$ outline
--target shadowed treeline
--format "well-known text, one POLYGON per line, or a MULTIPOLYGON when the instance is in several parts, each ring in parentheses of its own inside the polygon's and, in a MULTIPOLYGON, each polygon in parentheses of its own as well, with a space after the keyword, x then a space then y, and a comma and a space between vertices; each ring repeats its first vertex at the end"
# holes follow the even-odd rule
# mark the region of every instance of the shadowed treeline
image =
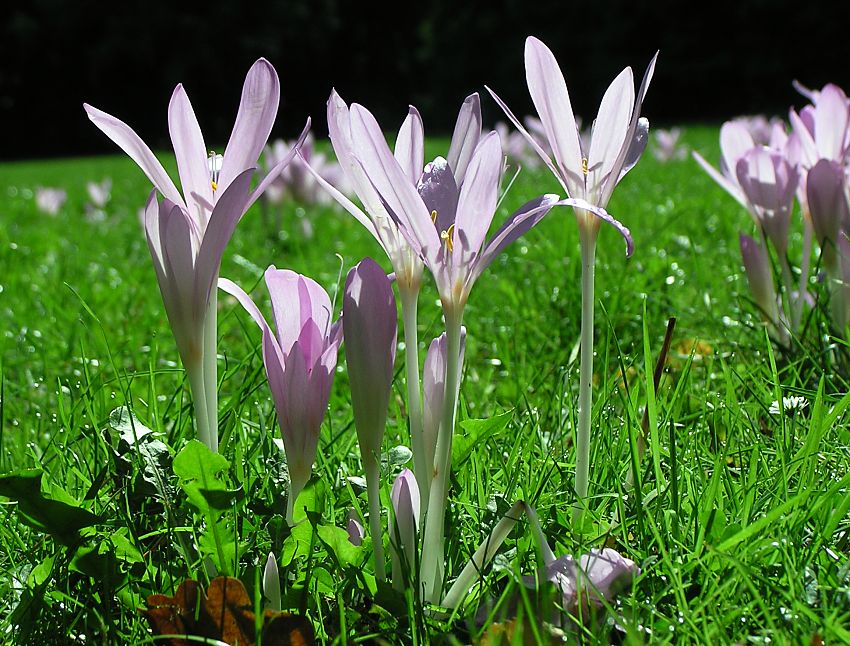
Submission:
MULTIPOLYGON (((850 66, 841 46, 850 15, 850 3, 753 0, 685 3, 668 0, 607 0, 599 3, 506 1, 460 3, 438 0, 422 5, 401 4, 390 11, 344 0, 297 0, 284 2, 214 3, 175 6, 140 0, 127 0, 106 13, 92 0, 34 0, 4 13, 0 35, 0 120, 6 133, 0 154, 4 159, 114 152, 114 147, 87 122, 81 106, 85 100, 129 122, 152 146, 167 147, 166 106, 175 83, 184 81, 211 146, 227 140, 244 74, 255 59, 264 55, 277 67, 282 83, 282 106, 274 135, 294 136, 309 114, 319 135, 324 134, 324 103, 333 85, 346 100, 365 103, 388 128, 396 128, 410 102, 422 111, 428 134, 447 134, 463 97, 488 83, 520 113, 531 111, 523 74, 523 40, 532 33, 553 48, 567 77, 577 112, 590 119, 603 90, 621 68, 631 64, 639 77, 655 48, 662 52, 644 113, 656 122, 720 120, 745 112, 783 112, 790 103, 802 104, 789 85, 793 77, 816 87, 830 80, 850 86, 850 66), (779 16, 786 28, 780 34, 769 27, 779 16)), ((494 122, 503 116, 487 98, 484 117, 494 122)))

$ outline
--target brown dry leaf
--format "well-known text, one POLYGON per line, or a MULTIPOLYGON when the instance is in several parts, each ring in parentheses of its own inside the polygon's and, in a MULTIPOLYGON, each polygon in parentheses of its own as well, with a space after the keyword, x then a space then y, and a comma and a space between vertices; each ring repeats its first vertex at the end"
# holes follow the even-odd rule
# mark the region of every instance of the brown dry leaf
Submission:
MULTIPOLYGON (((256 617, 252 602, 243 584, 237 579, 230 577, 217 577, 211 581, 206 595, 197 581, 187 580, 181 583, 173 597, 157 594, 149 596, 146 602, 147 608, 139 610, 148 620, 156 635, 179 635, 204 637, 218 640, 233 646, 252 646, 256 641, 256 617)), ((315 643, 314 631, 309 621, 304 617, 289 613, 282 613, 266 610, 263 614, 261 635, 264 646, 307 646, 315 643)), ((190 641, 174 636, 170 641, 171 646, 189 646, 190 641)))

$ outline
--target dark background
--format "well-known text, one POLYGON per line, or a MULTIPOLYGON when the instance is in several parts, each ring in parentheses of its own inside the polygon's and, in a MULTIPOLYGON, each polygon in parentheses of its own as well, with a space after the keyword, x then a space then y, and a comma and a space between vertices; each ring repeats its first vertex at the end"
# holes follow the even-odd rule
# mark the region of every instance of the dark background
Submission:
MULTIPOLYGON (((805 103, 789 85, 794 77, 815 88, 830 80, 850 89, 850 1, 804 2, 797 0, 760 0, 681 2, 661 1, 538 2, 526 0, 491 2, 436 1, 398 4, 391 11, 361 2, 334 0, 162 4, 146 0, 106 4, 85 0, 31 0, 24 6, 5 9, 0 22, 0 159, 116 153, 118 149, 86 119, 81 104, 86 101, 128 122, 153 148, 168 148, 166 109, 174 85, 184 82, 209 144, 227 142, 244 76, 253 61, 263 55, 277 67, 282 86, 281 108, 273 136, 294 137, 309 114, 319 137, 326 133, 324 106, 331 87, 336 87, 346 102, 358 101, 371 109, 388 131, 398 126, 409 102, 421 110, 428 135, 449 133, 462 98, 488 83, 521 115, 532 111, 523 72, 523 40, 534 33, 553 49, 565 73, 576 112, 591 120, 605 87, 624 66, 632 65, 638 80, 655 49, 662 51, 644 112, 655 124, 718 121, 744 113, 785 113, 788 106, 805 103)), ((492 123, 504 117, 488 96, 484 102, 485 121, 492 123)))

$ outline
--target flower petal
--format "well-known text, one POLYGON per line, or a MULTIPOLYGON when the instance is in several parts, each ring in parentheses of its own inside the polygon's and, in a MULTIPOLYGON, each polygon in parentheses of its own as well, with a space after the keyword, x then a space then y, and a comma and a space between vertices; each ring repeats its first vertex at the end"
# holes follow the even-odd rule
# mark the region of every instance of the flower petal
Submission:
POLYGON ((458 187, 451 169, 446 159, 438 156, 426 166, 417 186, 417 190, 428 211, 433 215, 437 213, 434 223, 438 231, 446 231, 455 222, 459 195, 458 187))
POLYGON ((315 322, 322 336, 328 332, 331 313, 331 302, 325 290, 311 279, 290 270, 279 270, 272 264, 265 272, 265 279, 271 298, 277 335, 282 352, 288 356, 293 346, 297 341, 306 322, 311 319, 315 322))
POLYGON ((463 183, 468 165, 481 137, 482 121, 479 93, 474 93, 465 99, 460 109, 456 122, 447 156, 447 161, 459 186, 463 183))
POLYGON ((249 195, 249 188, 254 169, 247 169, 236 177, 220 196, 212 212, 198 252, 195 273, 195 293, 196 305, 201 313, 205 311, 211 294, 214 289, 224 251, 232 236, 236 226, 244 213, 249 195))
POLYGON ((553 174, 559 181, 567 192, 571 190, 564 182, 560 171, 555 165, 549 155, 518 119, 502 99, 490 88, 485 86, 492 97, 501 108, 520 134, 524 137, 531 147, 544 162, 553 174))
POLYGON ((742 191, 737 183, 732 181, 722 174, 709 163, 696 151, 692 151, 692 156, 704 170, 708 173, 711 178, 725 190, 743 207, 747 208, 747 204, 742 191))
POLYGON ((483 250, 475 260, 466 282, 468 289, 498 255, 512 242, 523 235, 540 221, 554 205, 560 204, 558 195, 548 194, 530 201, 522 206, 505 222, 488 242, 483 250))
POLYGON ((394 156, 412 183, 416 183, 422 174, 424 162, 424 128, 420 114, 415 107, 409 106, 408 114, 400 129, 395 143, 394 156))
POLYGON ((821 90, 815 109, 815 121, 814 138, 820 158, 832 159, 837 161, 841 160, 847 144, 848 121, 850 123, 850 112, 846 96, 841 89, 832 84, 828 84, 821 90))
POLYGON ((224 153, 218 186, 223 191, 240 174, 248 168, 255 167, 269 136, 278 110, 280 91, 278 76, 273 66, 265 58, 261 58, 253 64, 246 76, 236 120, 224 153))
POLYGON ((562 171, 560 175, 564 180, 571 196, 577 193, 577 187, 584 185, 582 162, 583 156, 579 137, 566 83, 555 56, 547 46, 533 36, 526 39, 525 52, 525 63, 528 88, 554 154, 556 162, 562 171))
POLYGON ((593 195, 595 187, 600 187, 606 183, 613 172, 615 183, 619 176, 620 168, 614 168, 626 143, 626 139, 634 106, 634 82, 631 67, 626 67, 615 79, 607 89, 600 104, 597 117, 593 124, 590 147, 588 154, 588 182, 589 190, 593 195))
POLYGON ((423 255, 427 258, 436 258, 440 245, 440 240, 429 213, 415 188, 391 153, 377 122, 369 111, 357 104, 353 104, 350 111, 352 140, 359 160, 366 175, 387 207, 405 228, 417 241, 423 255))
POLYGON ((161 164, 150 149, 130 127, 120 120, 85 103, 84 108, 92 122, 136 162, 156 188, 166 198, 177 205, 186 206, 183 198, 161 164))
POLYGON ((494 130, 480 142, 469 164, 466 175, 466 179, 460 191, 455 222, 455 242, 452 254, 454 263, 463 263, 479 253, 493 219, 498 201, 499 187, 503 162, 501 143, 498 135, 494 130))
MULTIPOLYGON (((191 104, 182 84, 178 84, 174 91, 169 104, 168 113, 169 130, 175 153, 183 193, 187 196, 197 194, 208 204, 212 204, 214 200, 207 152, 201 130, 191 104)), ((187 204, 187 209, 192 217, 196 219, 201 229, 204 229, 209 215, 202 202, 197 202, 190 200, 187 204)))

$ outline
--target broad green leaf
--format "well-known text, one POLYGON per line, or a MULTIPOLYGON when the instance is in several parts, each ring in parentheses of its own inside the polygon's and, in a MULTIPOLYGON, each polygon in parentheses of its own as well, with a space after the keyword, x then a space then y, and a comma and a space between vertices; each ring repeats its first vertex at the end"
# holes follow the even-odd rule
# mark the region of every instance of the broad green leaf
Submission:
POLYGON ((324 509, 326 494, 326 489, 324 484, 320 478, 314 475, 301 492, 295 502, 293 509, 293 521, 296 523, 306 519, 308 512, 321 515, 324 509))
POLYGON ((22 521, 27 525, 37 530, 48 534, 61 543, 71 545, 78 542, 80 529, 100 523, 101 518, 90 511, 79 506, 67 492, 55 486, 49 488, 47 493, 42 493, 42 471, 37 469, 19 471, 0 476, 0 494, 18 503, 17 510, 22 521))
POLYGON ((345 529, 331 525, 319 525, 316 529, 317 535, 321 541, 333 556, 341 568, 345 568, 353 566, 359 566, 362 562, 362 552, 361 548, 354 545, 350 542, 348 533, 345 529))
POLYGON ((217 517, 234 499, 224 479, 224 475, 229 468, 229 463, 222 455, 213 452, 200 441, 192 440, 174 457, 173 470, 180 480, 180 486, 186 494, 190 502, 199 512, 217 517))
POLYGON ((486 419, 467 419, 459 422, 459 429, 455 433, 452 444, 452 464, 455 469, 468 459, 476 445, 482 444, 490 438, 504 431, 513 417, 513 409, 486 419))

